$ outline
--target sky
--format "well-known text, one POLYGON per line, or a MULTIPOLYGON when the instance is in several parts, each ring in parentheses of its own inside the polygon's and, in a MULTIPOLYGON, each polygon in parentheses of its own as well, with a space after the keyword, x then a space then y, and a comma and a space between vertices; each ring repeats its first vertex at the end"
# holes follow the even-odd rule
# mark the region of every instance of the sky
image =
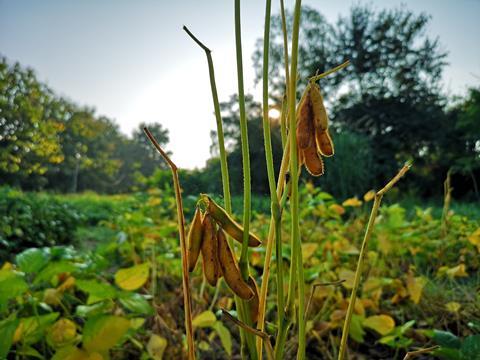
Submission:
MULTIPOLYGON (((234 31, 234 0, 183 0, 179 1, 127 0, 0 0, 0 54, 7 57, 10 62, 19 61, 22 65, 32 67, 40 80, 45 82, 58 94, 66 97, 79 104, 94 107, 99 115, 104 115, 116 121, 124 133, 128 134, 142 122, 159 122, 169 130, 170 142, 166 149, 173 152, 173 160, 182 168, 203 167, 210 154, 210 131, 216 128, 205 54, 181 29, 184 24, 211 49, 213 58, 220 101, 228 100, 229 96, 237 91, 234 31)), ((431 37, 439 37, 443 49, 449 52, 443 79, 446 91, 451 94, 464 94, 469 86, 478 86, 480 77, 480 0, 382 0, 364 2, 360 0, 312 1, 302 3, 317 8, 331 23, 348 14, 352 5, 360 3, 372 5, 375 9, 392 8, 404 5, 416 13, 423 11, 433 16, 426 32, 431 37)), ((260 99, 261 85, 254 86, 254 74, 251 58, 256 40, 263 35, 265 3, 258 0, 243 0, 241 6, 245 90, 260 99)), ((273 1, 273 14, 278 13, 279 1, 273 1)), ((285 0, 287 8, 293 8, 293 0, 285 0)))

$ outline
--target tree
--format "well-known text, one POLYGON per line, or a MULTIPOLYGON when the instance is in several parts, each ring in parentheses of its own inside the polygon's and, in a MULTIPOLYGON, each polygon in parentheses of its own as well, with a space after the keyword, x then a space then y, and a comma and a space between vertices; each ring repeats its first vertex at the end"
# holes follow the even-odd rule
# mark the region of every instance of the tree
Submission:
POLYGON ((41 177, 48 169, 50 165, 59 164, 64 160, 58 138, 64 129, 63 119, 64 113, 60 103, 55 99, 51 91, 37 80, 32 69, 22 69, 19 64, 9 65, 5 57, 0 57, 0 177, 2 183, 6 183, 31 187, 41 186, 45 183, 41 177))
MULTIPOLYGON (((375 175, 376 185, 380 185, 394 173, 400 164, 407 159, 413 159, 419 164, 429 157, 429 152, 438 146, 439 133, 442 129, 445 101, 441 93, 441 78, 446 53, 441 50, 438 39, 431 39, 424 33, 430 17, 425 14, 416 15, 404 8, 376 12, 370 6, 353 6, 348 17, 340 17, 335 25, 329 25, 317 11, 309 7, 304 7, 305 22, 302 21, 299 72, 304 86, 308 77, 349 59, 350 66, 326 79, 322 79, 320 84, 331 111, 332 127, 340 131, 349 131, 366 136, 370 140, 374 157, 371 170, 375 175)), ((279 15, 272 22, 272 50, 271 71, 274 84, 283 83, 283 64, 279 55, 284 50, 280 40, 281 30, 279 15)), ((253 57, 258 79, 261 71, 259 42, 253 57)))

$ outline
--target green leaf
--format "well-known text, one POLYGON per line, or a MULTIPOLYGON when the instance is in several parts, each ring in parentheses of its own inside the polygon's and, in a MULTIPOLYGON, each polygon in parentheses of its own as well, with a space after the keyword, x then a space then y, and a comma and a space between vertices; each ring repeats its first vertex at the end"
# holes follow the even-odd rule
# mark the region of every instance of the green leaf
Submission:
POLYGON ((50 263, 42 270, 37 275, 34 281, 35 286, 36 285, 44 281, 51 281, 52 277, 61 273, 68 272, 70 273, 75 271, 78 268, 74 264, 66 261, 61 261, 55 262, 50 263))
POLYGON ((125 308, 133 313, 137 314, 152 315, 153 313, 153 309, 149 303, 145 298, 145 297, 137 293, 124 292, 120 293, 118 297, 119 301, 125 308))
POLYGON ((13 338, 16 330, 20 322, 18 318, 13 317, 8 319, 7 319, 0 322, 0 359, 7 358, 7 355, 13 342, 13 338))
POLYGON ((222 322, 218 321, 217 320, 213 326, 213 327, 217 333, 220 338, 221 343, 225 350, 228 355, 231 356, 232 352, 232 340, 230 331, 224 326, 222 322))
POLYGON ((433 339, 437 344, 447 348, 460 349, 461 345, 461 342, 459 338, 453 334, 449 332, 438 330, 434 330, 434 334, 433 339))
POLYGON ((19 330, 19 338, 23 344, 34 344, 44 337, 46 329, 55 322, 59 315, 59 312, 49 314, 24 318, 20 318, 19 330))
POLYGON ((211 311, 207 310, 197 315, 192 321, 192 323, 193 327, 197 327, 202 328, 207 327, 211 327, 215 324, 216 320, 216 318, 215 314, 211 311))
POLYGON ((440 359, 451 360, 462 360, 460 351, 457 349, 450 348, 446 347, 441 347, 432 352, 432 354, 440 358, 440 359))
POLYGON ((359 343, 363 343, 364 342, 364 338, 365 332, 362 326, 362 323, 364 318, 361 316, 353 314, 352 316, 349 333, 350 337, 355 341, 359 343))
POLYGON ((130 325, 130 321, 124 317, 109 315, 98 316, 89 318, 85 324, 83 331, 83 346, 90 352, 96 351, 100 352, 109 350, 116 345, 129 329, 130 325))
POLYGON ((15 259, 17 264, 23 272, 28 273, 36 273, 42 269, 49 261, 49 254, 42 249, 36 248, 30 248, 17 255, 15 259))
POLYGON ((7 308, 8 302, 9 300, 18 296, 22 294, 29 289, 27 284, 21 275, 11 270, 5 269, 0 271, 0 313, 4 312, 7 308))
POLYGON ((76 280, 76 287, 82 291, 88 293, 89 295, 87 302, 88 305, 97 302, 116 298, 117 294, 117 290, 111 285, 107 283, 101 281, 95 280, 76 280))
POLYGON ((461 347, 461 352, 462 360, 480 360, 480 335, 472 335, 467 337, 466 337, 461 347))
POLYGON ((84 318, 102 314, 106 313, 112 310, 114 306, 114 305, 113 301, 105 301, 103 302, 98 302, 94 304, 90 305, 80 305, 76 307, 76 311, 75 313, 77 316, 84 317, 84 318))

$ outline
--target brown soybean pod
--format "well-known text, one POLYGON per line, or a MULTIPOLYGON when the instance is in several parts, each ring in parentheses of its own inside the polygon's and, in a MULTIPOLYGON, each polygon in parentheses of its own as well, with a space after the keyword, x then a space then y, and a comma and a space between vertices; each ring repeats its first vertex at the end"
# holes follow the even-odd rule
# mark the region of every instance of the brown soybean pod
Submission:
MULTIPOLYGON (((229 234, 232 238, 241 243, 243 242, 243 227, 241 226, 227 214, 228 213, 210 198, 208 198, 208 211, 211 215, 217 222, 221 226, 223 230, 229 234)), ((257 236, 250 232, 248 242, 248 246, 253 247, 258 247, 261 243, 260 239, 257 236)))
POLYGON ((215 225, 210 215, 207 213, 204 218, 203 223, 203 239, 201 247, 201 250, 203 262, 203 271, 206 279, 211 286, 216 286, 219 276, 220 272, 218 256, 218 246, 217 235, 215 225))
POLYGON ((217 237, 219 253, 219 259, 222 272, 226 282, 233 292, 241 298, 245 300, 250 300, 254 296, 254 292, 250 287, 243 279, 236 259, 227 241, 226 236, 222 229, 218 229, 217 237))
POLYGON ((312 146, 307 149, 304 150, 305 164, 305 166, 307 170, 311 175, 316 176, 320 176, 323 174, 324 170, 323 162, 321 157, 318 153, 316 147, 317 146, 312 146))
POLYGON ((318 129, 324 130, 328 129, 328 116, 324 104, 323 98, 321 94, 319 86, 316 84, 310 84, 310 96, 313 113, 313 117, 315 126, 318 129))
POLYGON ((307 94, 302 100, 301 104, 299 104, 299 109, 298 113, 296 135, 299 148, 304 149, 309 147, 315 141, 314 136, 314 132, 313 113, 312 108, 310 102, 310 98, 307 94))
POLYGON ((199 256, 203 238, 203 228, 201 210, 197 207, 189 230, 188 237, 188 256, 189 272, 192 272, 195 268, 199 256))
POLYGON ((326 130, 317 130, 316 133, 316 141, 318 149, 322 156, 329 157, 334 155, 334 147, 333 142, 330 136, 328 129, 326 130))

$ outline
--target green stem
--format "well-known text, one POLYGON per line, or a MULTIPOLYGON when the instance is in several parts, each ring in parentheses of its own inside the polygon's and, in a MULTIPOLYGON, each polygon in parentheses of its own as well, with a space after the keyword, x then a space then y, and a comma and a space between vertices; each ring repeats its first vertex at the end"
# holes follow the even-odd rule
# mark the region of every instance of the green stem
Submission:
MULTIPOLYGON (((241 27, 240 4, 240 0, 235 0, 234 4, 235 22, 235 33, 236 53, 238 88, 239 107, 240 113, 240 126, 242 150, 242 156, 244 183, 244 197, 243 220, 243 225, 244 231, 239 264, 240 269, 243 279, 247 280, 249 276, 248 251, 248 243, 250 226, 251 208, 251 183, 248 132, 245 105, 245 100, 243 74, 242 45, 241 38, 241 27)), ((255 339, 252 334, 244 332, 245 339, 248 347, 250 358, 256 360, 257 356, 255 344, 255 339)), ((248 310, 248 304, 242 300, 240 308, 241 312, 241 320, 251 327, 252 323, 248 310)))
POLYGON ((283 41, 284 45, 284 55, 285 73, 285 77, 286 81, 285 84, 286 90, 285 88, 285 93, 288 94, 289 78, 289 67, 288 46, 288 37, 286 23, 286 17, 285 12, 284 1, 280 0, 280 9, 282 24, 283 41))
MULTIPOLYGON (((301 241, 299 231, 299 203, 298 184, 299 176, 297 146, 296 135, 296 96, 299 32, 301 13, 301 0, 296 0, 295 4, 292 35, 291 65, 290 74, 290 83, 288 89, 289 119, 290 155, 290 168, 292 189, 291 192, 291 205, 292 227, 291 231, 292 249, 292 263, 295 262, 298 279, 298 331, 299 329, 297 359, 304 359, 306 346, 304 313, 305 301, 305 292, 303 266, 301 250, 301 241)), ((291 276, 290 281, 295 281, 294 276, 291 276)), ((292 295, 289 294, 292 300, 292 295)))
POLYGON ((348 335, 349 335, 350 324, 353 313, 357 293, 363 268, 364 260, 369 240, 373 231, 375 221, 383 196, 389 189, 393 187, 398 180, 409 170, 411 164, 406 164, 388 184, 381 190, 376 193, 373 205, 361 248, 357 264, 354 281, 346 316, 343 327, 338 360, 343 360, 346 352, 348 335))

